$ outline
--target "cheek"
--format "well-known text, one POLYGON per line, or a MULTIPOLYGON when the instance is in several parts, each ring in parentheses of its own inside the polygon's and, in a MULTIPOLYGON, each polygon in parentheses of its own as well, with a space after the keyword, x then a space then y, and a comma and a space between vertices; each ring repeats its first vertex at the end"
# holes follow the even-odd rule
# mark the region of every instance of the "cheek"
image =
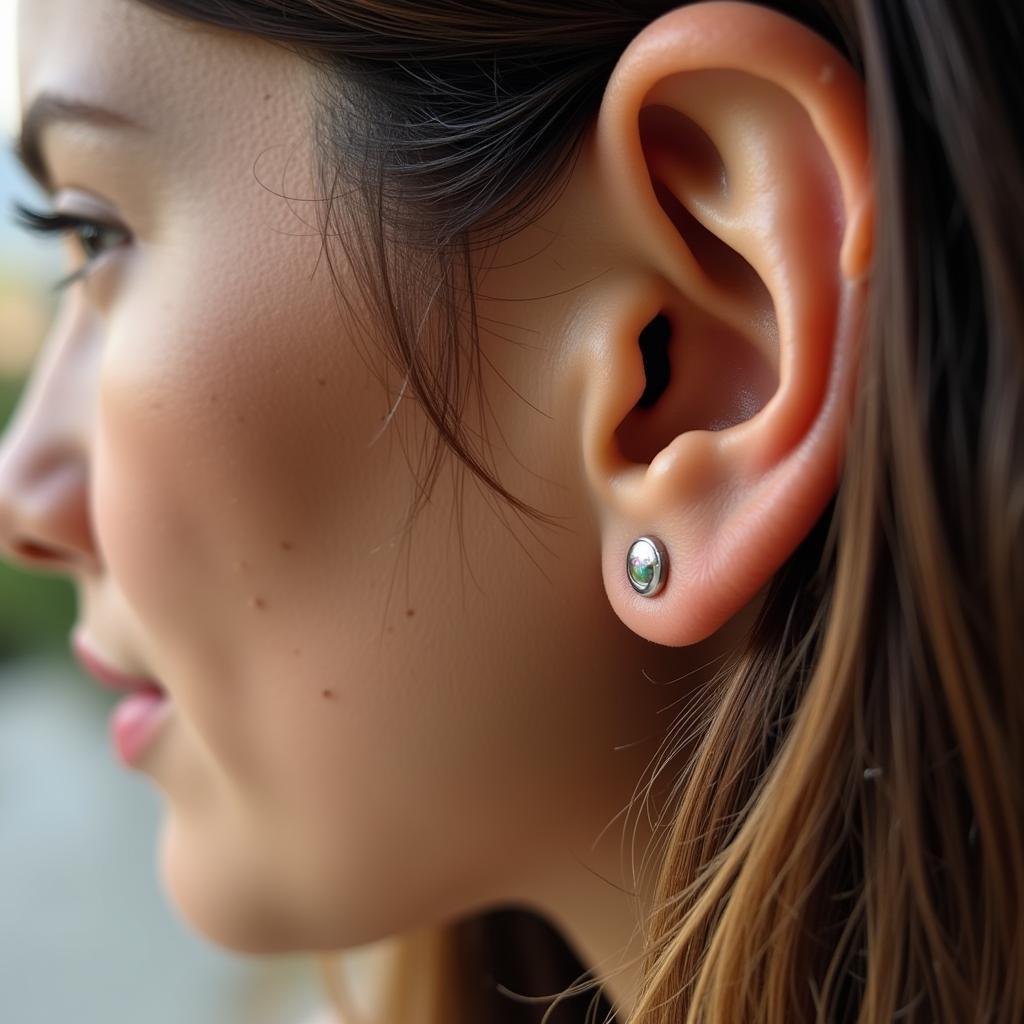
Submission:
POLYGON ((102 550, 114 575, 158 617, 196 598, 200 580, 220 594, 229 580, 239 582, 246 554, 282 552, 296 521, 331 513, 383 403, 338 314, 327 274, 312 282, 302 270, 306 261, 284 255, 273 267, 266 258, 232 264, 227 253, 213 248, 185 272, 173 254, 153 264, 110 320, 101 377, 95 457, 95 520, 102 550))
POLYGON ((263 288, 239 272, 204 293, 200 274, 174 282, 173 273, 154 285, 151 302, 144 289, 110 321, 101 374, 93 467, 93 520, 103 563, 152 637, 150 655, 174 695, 178 675, 183 709, 206 716, 205 726, 231 736, 232 700, 244 685, 240 662, 294 673, 293 650, 302 647, 310 601, 325 597, 337 569, 355 563, 359 546, 379 545, 400 520, 402 501, 370 441, 387 400, 339 315, 327 281, 290 280, 280 273, 263 288))
POLYGON ((550 763, 581 697, 565 686, 561 661, 575 640, 544 629, 547 612, 532 564, 474 488, 465 488, 467 535, 459 541, 454 490, 445 476, 405 547, 400 532, 417 485, 414 471, 425 429, 413 403, 404 403, 380 443, 373 443, 389 405, 378 367, 364 361, 378 340, 356 338, 338 315, 332 281, 258 267, 214 272, 229 260, 222 250, 180 280, 169 266, 111 319, 102 369, 93 466, 94 521, 102 559, 142 626, 153 668, 172 692, 183 727, 153 772, 172 800, 164 851, 167 882, 189 917, 233 946, 264 928, 245 913, 267 914, 266 934, 284 934, 289 913, 313 922, 324 912, 323 891, 349 891, 353 902, 345 944, 455 906, 463 887, 483 891, 471 878, 518 849, 543 781, 561 775, 550 763), (471 575, 474 565, 502 568, 478 590, 471 575))

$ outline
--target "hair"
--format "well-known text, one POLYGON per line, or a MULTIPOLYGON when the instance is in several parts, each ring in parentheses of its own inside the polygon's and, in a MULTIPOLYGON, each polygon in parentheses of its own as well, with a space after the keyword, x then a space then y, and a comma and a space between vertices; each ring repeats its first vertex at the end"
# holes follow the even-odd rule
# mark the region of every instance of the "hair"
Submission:
MULTIPOLYGON (((1024 322, 1024 154, 1019 118, 1024 106, 1024 12, 1014 0, 774 0, 765 4, 810 26, 842 52, 866 81, 878 219, 856 399, 838 491, 814 528, 772 580, 759 618, 710 686, 672 723, 656 761, 675 783, 657 822, 655 911, 643 923, 642 983, 629 1024, 914 1020, 1010 1022, 1024 1020, 1024 542, 1024 423, 1022 417, 1024 322)), ((424 501, 447 452, 519 514, 546 519, 504 488, 488 463, 486 436, 469 431, 464 413, 480 369, 472 258, 474 240, 514 232, 555 197, 596 114, 609 73, 633 35, 674 3, 652 0, 476 0, 470 14, 461 0, 143 0, 152 7, 285 45, 318 67, 315 133, 327 197, 343 182, 346 202, 324 219, 362 255, 363 285, 386 327, 388 358, 435 428, 437 443, 421 464, 424 501)), ((570 984, 583 967, 546 923, 512 907, 432 930, 435 1020, 476 1024, 536 1021, 540 1010, 510 1000, 499 987, 586 989, 570 984)), ((546 1021, 579 1021, 584 1010, 569 998, 547 1008, 546 1021)), ((423 992, 411 976, 394 990, 423 992)))

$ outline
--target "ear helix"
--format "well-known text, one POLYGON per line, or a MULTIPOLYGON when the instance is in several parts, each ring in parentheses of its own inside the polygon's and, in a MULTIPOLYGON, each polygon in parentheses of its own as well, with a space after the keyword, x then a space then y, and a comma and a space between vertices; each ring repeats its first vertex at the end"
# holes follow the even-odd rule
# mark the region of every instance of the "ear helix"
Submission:
POLYGON ((666 548, 660 540, 652 536, 646 535, 637 539, 630 545, 626 557, 626 571, 630 584, 637 593, 646 597, 652 597, 664 587, 668 571, 668 556, 666 548))

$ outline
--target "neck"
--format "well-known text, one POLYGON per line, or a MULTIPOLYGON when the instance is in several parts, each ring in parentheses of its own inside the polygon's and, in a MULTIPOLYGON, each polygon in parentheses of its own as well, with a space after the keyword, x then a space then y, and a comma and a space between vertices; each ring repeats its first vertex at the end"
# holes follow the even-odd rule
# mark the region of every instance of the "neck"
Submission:
POLYGON ((553 862, 549 855, 544 883, 531 886, 530 908, 544 916, 560 932, 590 975, 581 981, 597 979, 620 1024, 628 1019, 637 1000, 642 973, 643 933, 641 923, 649 917, 654 874, 646 868, 642 877, 633 878, 649 860, 647 849, 652 836, 648 815, 654 817, 654 808, 662 806, 660 793, 646 809, 638 798, 626 813, 628 798, 595 826, 579 829, 560 847, 561 855, 553 862))
MULTIPOLYGON (((640 687, 634 691, 633 712, 643 705, 631 734, 649 740, 614 748, 614 756, 603 764, 595 758, 589 791, 596 799, 591 809, 576 806, 576 820, 555 830, 563 838, 557 858, 548 857, 540 883, 531 886, 528 901, 560 931, 580 960, 599 981, 621 1024, 630 1018, 639 996, 643 973, 644 923, 650 920, 662 841, 651 847, 656 836, 651 819, 661 822, 657 839, 664 841, 664 830, 674 823, 663 817, 674 802, 672 780, 694 754, 699 737, 692 735, 686 743, 673 744, 672 771, 662 770, 651 761, 662 756, 668 725, 662 712, 670 702, 678 704, 679 694, 644 699, 640 687), (654 771, 649 793, 643 792, 654 771)), ((643 658, 657 679, 688 678, 693 686, 707 682, 722 658, 752 627, 764 598, 764 591, 711 640, 690 653, 696 667, 686 673, 672 672, 672 649, 660 649, 665 658, 661 665, 649 649, 643 658)))
POLYGON ((600 982, 602 991, 613 1007, 617 1021, 621 1024, 629 1018, 637 999, 642 966, 641 915, 637 905, 637 898, 624 891, 616 890, 597 878, 593 878, 594 886, 588 890, 582 886, 573 894, 563 893, 559 908, 549 910, 548 917, 561 932, 580 960, 600 982))

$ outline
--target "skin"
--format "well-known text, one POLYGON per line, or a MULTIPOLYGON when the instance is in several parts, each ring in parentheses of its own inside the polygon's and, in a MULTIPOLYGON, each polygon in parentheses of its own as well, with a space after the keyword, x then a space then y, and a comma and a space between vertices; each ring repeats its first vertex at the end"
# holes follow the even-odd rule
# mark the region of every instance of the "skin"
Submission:
POLYGON ((310 142, 312 72, 296 57, 255 39, 183 25, 126 0, 33 0, 19 11, 20 84, 24 110, 45 89, 100 103, 140 123, 142 130, 54 124, 43 138, 57 208, 123 223, 133 237, 97 257, 86 278, 68 289, 0 451, 0 551, 25 568, 71 576, 80 598, 79 627, 114 666, 159 679, 172 698, 171 718, 139 765, 166 798, 158 859, 169 900, 208 940, 245 953, 347 948, 500 904, 521 904, 549 916, 600 975, 621 1012, 633 1005, 637 969, 615 970, 621 956, 640 951, 634 931, 650 893, 631 873, 649 836, 646 815, 624 811, 682 699, 739 643, 774 572, 805 536, 835 491, 872 244, 864 86, 840 55, 802 25, 749 4, 710 2, 679 9, 648 26, 622 56, 568 188, 540 222, 480 257, 483 320, 484 390, 494 419, 470 424, 488 433, 499 478, 521 498, 561 518, 563 529, 521 523, 454 471, 445 473, 411 533, 403 533, 419 444, 431 430, 384 363, 369 313, 339 252, 339 280, 352 309, 338 303, 314 223, 317 196, 310 142), (659 312, 673 322, 671 383, 653 410, 633 409, 644 383, 638 333, 659 312), (659 535, 671 553, 669 584, 656 599, 635 596, 622 569, 628 543, 645 532, 659 535), (667 214, 649 185, 651 173, 706 230, 667 214))

